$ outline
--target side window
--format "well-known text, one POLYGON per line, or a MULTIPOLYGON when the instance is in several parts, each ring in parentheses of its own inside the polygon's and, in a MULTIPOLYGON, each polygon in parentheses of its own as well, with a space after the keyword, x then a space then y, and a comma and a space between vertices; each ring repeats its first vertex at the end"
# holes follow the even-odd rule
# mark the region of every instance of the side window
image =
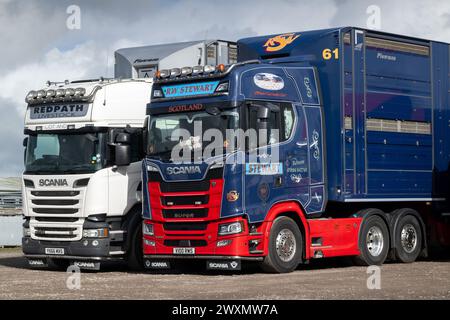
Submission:
POLYGON ((294 112, 291 104, 284 104, 282 105, 283 123, 283 128, 284 128, 283 132, 282 141, 288 140, 292 134, 295 117, 295 113, 294 112))
POLYGON ((281 126, 281 111, 279 103, 263 102, 255 102, 250 105, 248 115, 248 128, 253 129, 257 136, 257 140, 251 138, 248 142, 249 149, 253 149, 257 147, 262 147, 266 145, 271 145, 283 140, 283 136, 281 126), (267 118, 259 118, 259 110, 265 107, 268 107, 269 111, 267 118), (261 129, 266 131, 267 136, 262 136, 260 132, 261 129))

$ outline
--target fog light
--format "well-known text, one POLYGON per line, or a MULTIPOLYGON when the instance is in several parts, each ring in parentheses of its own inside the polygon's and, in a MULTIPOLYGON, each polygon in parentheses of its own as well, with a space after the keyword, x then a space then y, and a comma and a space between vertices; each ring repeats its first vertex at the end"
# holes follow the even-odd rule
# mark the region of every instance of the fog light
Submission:
POLYGON ((145 239, 144 242, 144 244, 148 246, 153 246, 154 248, 155 244, 155 241, 145 239))
POLYGON ((231 244, 232 242, 232 240, 222 240, 217 242, 217 247, 223 247, 231 244))
POLYGON ((84 240, 83 243, 84 246, 88 246, 89 243, 88 240, 84 240))
POLYGON ((92 245, 94 246, 98 246, 99 243, 98 240, 94 240, 93 242, 92 240, 92 245))

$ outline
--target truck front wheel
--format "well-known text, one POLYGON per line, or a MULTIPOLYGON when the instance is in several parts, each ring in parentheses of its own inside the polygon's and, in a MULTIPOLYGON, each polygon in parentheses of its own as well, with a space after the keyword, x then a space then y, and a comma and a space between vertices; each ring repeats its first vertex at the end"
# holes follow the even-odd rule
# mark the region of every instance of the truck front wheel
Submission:
POLYGON ((276 219, 273 223, 270 233, 268 248, 268 254, 264 259, 262 266, 263 270, 267 272, 278 273, 285 273, 294 271, 300 262, 301 262, 303 247, 302 233, 297 225, 292 219, 283 216, 276 219))
POLYGON ((355 258, 355 263, 359 265, 363 265, 367 266, 372 265, 380 265, 385 261, 389 251, 389 234, 387 225, 382 218, 377 215, 372 215, 363 221, 361 228, 359 240, 359 245, 360 255, 355 258))
POLYGON ((131 237, 128 250, 127 262, 130 269, 135 271, 139 271, 143 270, 143 250, 142 241, 143 243, 142 226, 139 222, 132 231, 131 237))

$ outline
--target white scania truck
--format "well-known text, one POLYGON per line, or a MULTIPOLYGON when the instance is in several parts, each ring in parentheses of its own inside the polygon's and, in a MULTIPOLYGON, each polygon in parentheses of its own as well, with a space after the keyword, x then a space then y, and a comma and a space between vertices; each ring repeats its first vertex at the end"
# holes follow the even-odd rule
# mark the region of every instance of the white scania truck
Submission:
POLYGON ((131 268, 138 269, 142 264, 141 163, 143 157, 142 138, 146 107, 150 100, 153 73, 160 69, 165 69, 181 64, 214 65, 218 63, 234 63, 237 54, 235 44, 227 41, 210 40, 121 49, 115 52, 115 78, 54 83, 49 82, 44 89, 30 91, 26 98, 27 106, 24 131, 24 148, 25 171, 23 175, 23 251, 31 266, 45 267, 51 262, 58 267, 64 268, 73 263, 82 268, 99 270, 102 260, 126 259, 131 268))

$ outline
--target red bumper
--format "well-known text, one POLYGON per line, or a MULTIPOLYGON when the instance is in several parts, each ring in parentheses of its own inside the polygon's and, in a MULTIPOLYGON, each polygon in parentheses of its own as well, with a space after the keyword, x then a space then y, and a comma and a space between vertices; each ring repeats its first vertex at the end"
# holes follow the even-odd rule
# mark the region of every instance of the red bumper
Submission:
POLYGON ((144 256, 171 256, 174 258, 210 258, 213 256, 216 258, 224 257, 255 258, 263 256, 263 234, 249 234, 247 221, 241 217, 236 218, 224 219, 216 221, 205 221, 203 230, 176 231, 170 230, 170 223, 164 223, 148 220, 145 221, 146 224, 153 224, 154 236, 144 235, 143 247, 144 249, 144 256), (224 236, 218 236, 219 225, 239 221, 244 225, 242 233, 224 236), (196 252, 193 254, 176 254, 176 248, 192 248, 196 252))

